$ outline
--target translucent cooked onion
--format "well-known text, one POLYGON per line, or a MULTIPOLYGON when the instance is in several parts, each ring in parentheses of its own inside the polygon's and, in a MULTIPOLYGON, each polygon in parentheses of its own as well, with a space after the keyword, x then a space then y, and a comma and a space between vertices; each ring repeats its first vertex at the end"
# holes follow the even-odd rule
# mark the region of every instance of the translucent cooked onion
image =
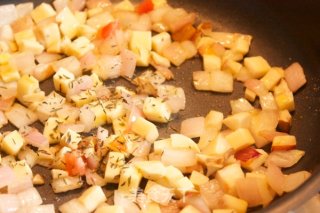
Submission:
POLYGON ((75 198, 75 199, 70 200, 66 202, 59 207, 59 211, 63 213, 75 213, 73 212, 82 213, 89 213, 89 212, 78 199, 75 198))
POLYGON ((187 167, 196 165, 197 161, 195 151, 191 150, 181 149, 165 149, 161 157, 161 160, 164 164, 179 167, 187 167))
POLYGON ((122 206, 124 208, 125 212, 136 213, 140 213, 140 209, 132 199, 132 198, 125 196, 126 195, 122 193, 117 190, 115 191, 114 192, 114 204, 117 205, 122 206))
POLYGON ((268 166, 270 162, 271 163, 279 167, 284 168, 288 168, 294 165, 304 156, 305 152, 301 150, 289 150, 287 151, 274 151, 270 153, 266 161, 266 163, 268 166))
POLYGON ((304 171, 299 171, 285 176, 284 185, 284 191, 286 192, 290 192, 294 190, 304 183, 311 175, 310 172, 304 171))
POLYGON ((0 212, 3 213, 13 213, 17 211, 20 207, 20 201, 17 195, 13 194, 0 194, 0 212))
POLYGON ((18 178, 13 180, 15 181, 11 181, 9 185, 8 183, 8 193, 13 194, 15 194, 33 187, 33 184, 31 178, 27 177, 23 177, 25 178, 18 178))
POLYGON ((193 138, 199 137, 204 133, 205 129, 205 118, 203 117, 195 117, 193 118, 189 118, 185 120, 184 119, 181 123, 180 133, 188 137, 193 138))
POLYGON ((278 195, 282 195, 283 193, 285 181, 285 177, 282 172, 280 168, 276 166, 271 163, 267 165, 269 166, 268 167, 266 171, 266 175, 268 183, 271 187, 278 195))
POLYGON ((41 205, 43 201, 39 193, 36 188, 32 187, 30 188, 25 190, 17 194, 17 195, 20 200, 22 208, 23 207, 29 207, 34 206, 41 205))

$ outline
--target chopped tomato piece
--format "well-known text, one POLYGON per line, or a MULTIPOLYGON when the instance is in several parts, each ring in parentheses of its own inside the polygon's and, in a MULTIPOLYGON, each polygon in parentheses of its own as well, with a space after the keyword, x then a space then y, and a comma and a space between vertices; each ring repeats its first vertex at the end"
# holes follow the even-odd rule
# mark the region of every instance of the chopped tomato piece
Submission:
POLYGON ((66 169, 69 175, 71 176, 84 175, 86 170, 86 165, 81 156, 79 156, 75 153, 66 153, 65 156, 66 169))
POLYGON ((119 23, 116 21, 114 22, 112 22, 104 26, 100 29, 99 37, 102 39, 106 39, 113 35, 115 32, 119 27, 119 23))
POLYGON ((147 13, 153 10, 154 8, 154 6, 152 0, 144 0, 137 6, 136 11, 137 13, 142 14, 147 13))

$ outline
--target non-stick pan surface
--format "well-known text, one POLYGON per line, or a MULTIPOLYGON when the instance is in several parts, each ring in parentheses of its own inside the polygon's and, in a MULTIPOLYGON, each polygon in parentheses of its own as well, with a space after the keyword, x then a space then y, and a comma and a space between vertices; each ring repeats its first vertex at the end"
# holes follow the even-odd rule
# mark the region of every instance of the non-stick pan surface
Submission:
MULTIPOLYGON (((252 212, 287 212, 302 204, 309 198, 320 191, 320 73, 320 1, 285 0, 281 1, 273 0, 262 0, 258 1, 252 0, 168 0, 171 5, 184 7, 189 10, 197 12, 202 18, 212 20, 216 31, 238 32, 252 35, 254 39, 249 55, 260 55, 266 58, 272 66, 279 66, 286 67, 295 61, 300 62, 305 70, 308 82, 306 86, 299 91, 295 97, 296 108, 291 133, 297 136, 298 148, 307 152, 299 164, 284 172, 291 172, 304 169, 312 173, 311 177, 302 187, 275 200, 266 209, 253 209, 252 212)), ((176 79, 174 84, 184 87, 187 97, 187 105, 186 110, 179 114, 175 120, 169 124, 161 127, 162 134, 167 135, 178 129, 180 121, 189 117, 206 114, 212 109, 222 111, 226 116, 230 111, 229 100, 242 97, 244 93, 241 84, 236 84, 235 92, 230 95, 219 94, 208 92, 196 92, 192 86, 192 71, 201 70, 201 63, 199 59, 195 59, 184 64, 179 68, 174 68, 176 79)), ((51 177, 47 169, 36 167, 36 171, 42 173, 46 179, 46 185, 38 187, 45 203, 55 203, 56 207, 71 198, 79 195, 82 190, 77 190, 63 194, 55 195, 52 191, 49 184, 51 177)), ((24 2, 29 0, 1 0, 0 4, 24 2)), ((45 82, 42 86, 47 92, 53 87, 49 82, 45 82)), ((34 4, 39 4, 41 0, 34 0, 34 4)), ((117 84, 123 83, 121 79, 117 84)))

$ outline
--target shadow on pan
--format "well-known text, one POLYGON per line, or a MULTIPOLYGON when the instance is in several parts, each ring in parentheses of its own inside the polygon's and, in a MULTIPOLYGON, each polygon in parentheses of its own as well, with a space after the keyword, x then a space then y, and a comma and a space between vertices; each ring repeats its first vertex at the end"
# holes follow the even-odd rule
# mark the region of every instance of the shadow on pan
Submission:
MULTIPOLYGON (((302 204, 308 199, 320 191, 320 145, 318 141, 320 137, 320 42, 320 23, 319 25, 320 15, 317 10, 320 6, 320 1, 303 2, 298 0, 285 0, 281 1, 271 0, 263 0, 259 1, 249 0, 244 1, 234 0, 223 1, 219 0, 169 0, 169 3, 175 6, 179 6, 198 13, 201 18, 213 21, 215 31, 238 32, 253 35, 253 41, 249 55, 260 55, 266 58, 272 66, 286 67, 295 61, 301 63, 305 70, 308 82, 295 96, 296 110, 294 114, 293 126, 290 132, 297 137, 299 149, 305 150, 306 154, 300 162, 294 167, 283 172, 292 172, 304 169, 312 172, 312 176, 298 189, 275 200, 266 209, 252 209, 251 212, 287 212, 302 204)), ((187 107, 171 125, 179 128, 179 122, 186 118, 198 115, 205 115, 212 109, 222 111, 225 115, 230 112, 229 103, 230 99, 242 97, 243 93, 242 85, 236 83, 235 92, 231 95, 216 94, 204 92, 200 93, 195 91, 192 87, 192 71, 201 70, 201 63, 199 59, 195 59, 184 64, 178 69, 174 69, 176 77, 176 84, 184 88, 187 96, 187 107)), ((46 185, 39 187, 40 192, 45 198, 44 203, 54 203, 58 205, 78 195, 80 190, 62 194, 58 196, 53 193, 48 182, 46 185)), ((46 169, 36 168, 37 172, 43 174, 47 180, 50 180, 50 174, 46 169)), ((1 4, 28 2, 31 0, 1 0, 1 4)), ((41 87, 47 90, 53 87, 48 81, 41 87)), ((171 134, 167 127, 162 127, 160 131, 164 134, 171 134)), ((41 0, 34 0, 34 4, 39 4, 41 0)))

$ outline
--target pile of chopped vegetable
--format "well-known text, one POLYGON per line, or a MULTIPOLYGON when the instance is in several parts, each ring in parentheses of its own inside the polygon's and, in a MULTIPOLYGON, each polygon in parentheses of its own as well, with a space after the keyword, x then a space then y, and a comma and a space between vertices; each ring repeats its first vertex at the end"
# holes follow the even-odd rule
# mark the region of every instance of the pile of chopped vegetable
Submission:
POLYGON ((295 109, 294 95, 306 82, 303 69, 297 62, 285 69, 271 66, 262 56, 246 57, 251 44, 252 36, 237 33, 215 32, 211 23, 199 21, 195 13, 189 13, 181 8, 173 8, 164 0, 144 0, 136 5, 127 0, 112 4, 107 0, 55 0, 52 5, 45 3, 35 6, 31 3, 0 5, 0 126, 4 127, 10 122, 16 129, 12 131, 0 131, 0 213, 20 212, 54 212, 58 210, 63 213, 86 212, 173 212, 192 213, 245 212, 251 207, 266 206, 276 197, 292 191, 301 185, 311 174, 305 170, 285 175, 281 169, 293 166, 304 156, 305 152, 296 148, 296 137, 290 134, 292 113, 295 109), (229 116, 213 109, 205 115, 182 120, 180 131, 165 138, 159 134, 157 124, 170 122, 175 114, 187 107, 183 88, 169 84, 175 78, 170 66, 178 66, 199 55, 203 60, 203 70, 193 72, 193 85, 196 90, 229 93, 233 92, 234 80, 242 82, 245 87, 244 98, 230 101, 232 111, 229 116), (36 187, 50 181, 54 193, 62 193, 84 187, 82 194, 60 206, 44 203, 36 187), (134 85, 135 89, 109 84, 106 79, 125 78, 134 85), (32 169, 35 165, 51 169, 52 179, 46 181, 41 174, 34 174, 32 169), (44 91, 41 87, 42 81, 53 81, 54 91, 44 91), (116 189, 108 199, 103 189, 108 184, 116 185, 116 189), (145 67, 146 71, 136 71, 136 67, 145 67), (36 128, 35 123, 41 123, 42 128, 36 128), (271 148, 265 148, 269 143, 271 148))

